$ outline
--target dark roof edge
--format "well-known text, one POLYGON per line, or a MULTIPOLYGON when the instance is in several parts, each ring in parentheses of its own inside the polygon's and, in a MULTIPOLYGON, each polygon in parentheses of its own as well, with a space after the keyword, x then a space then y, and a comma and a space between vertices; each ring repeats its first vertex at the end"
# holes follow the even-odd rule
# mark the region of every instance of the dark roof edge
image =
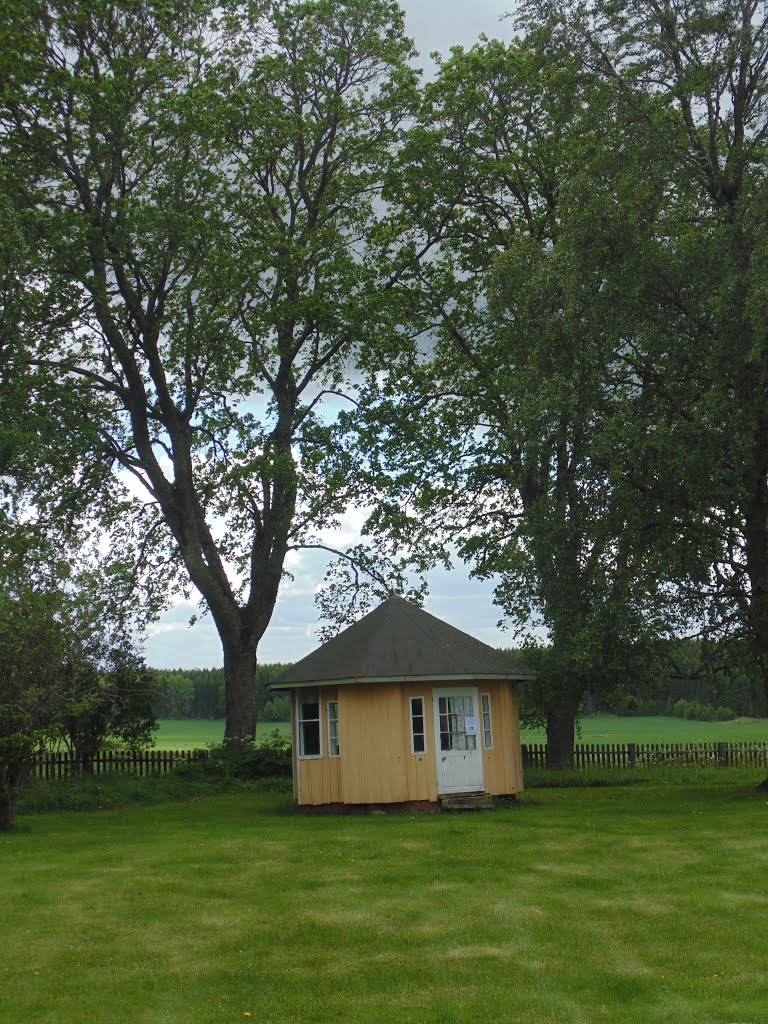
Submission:
POLYGON ((360 684, 415 683, 427 683, 439 685, 445 682, 498 681, 523 681, 536 679, 536 672, 512 672, 487 674, 478 673, 455 675, 422 675, 382 676, 308 680, 288 683, 270 682, 266 685, 269 691, 278 691, 316 686, 332 686, 360 684))

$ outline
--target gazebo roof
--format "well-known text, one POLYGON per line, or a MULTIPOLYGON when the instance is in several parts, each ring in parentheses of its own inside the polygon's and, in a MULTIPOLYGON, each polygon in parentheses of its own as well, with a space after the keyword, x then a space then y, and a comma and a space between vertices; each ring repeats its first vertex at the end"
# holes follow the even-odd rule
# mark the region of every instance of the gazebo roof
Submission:
POLYGON ((535 673, 506 655, 397 596, 391 595, 381 605, 294 665, 270 683, 270 689, 277 690, 312 684, 339 684, 397 682, 424 680, 454 681, 465 680, 521 680, 533 678, 535 673))

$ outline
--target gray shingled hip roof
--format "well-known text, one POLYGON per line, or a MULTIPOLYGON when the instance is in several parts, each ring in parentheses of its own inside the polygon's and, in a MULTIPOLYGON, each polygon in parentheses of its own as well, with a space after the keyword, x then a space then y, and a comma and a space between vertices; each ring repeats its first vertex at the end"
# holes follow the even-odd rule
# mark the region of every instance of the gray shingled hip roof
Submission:
POLYGON ((433 616, 403 599, 393 595, 371 612, 294 665, 271 683, 269 688, 275 690, 320 683, 331 684, 398 682, 433 679, 441 681, 494 679, 521 680, 533 678, 535 673, 503 653, 433 616))

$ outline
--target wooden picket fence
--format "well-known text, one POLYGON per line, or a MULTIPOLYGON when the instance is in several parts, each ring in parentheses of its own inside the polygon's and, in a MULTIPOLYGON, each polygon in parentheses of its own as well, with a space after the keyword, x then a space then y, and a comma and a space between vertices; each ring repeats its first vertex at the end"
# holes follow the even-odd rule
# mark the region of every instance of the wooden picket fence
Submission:
POLYGON ((109 772, 128 772, 140 775, 158 775, 167 773, 179 764, 202 760, 207 757, 207 751, 198 749, 185 751, 165 750, 115 751, 101 751, 93 759, 77 759, 65 751, 38 751, 35 755, 33 776, 43 779, 59 779, 84 774, 101 774, 109 772))
MULTIPOLYGON (((579 744, 574 747, 574 766, 579 769, 588 767, 619 768, 646 767, 667 764, 673 764, 730 767, 742 765, 764 767, 768 766, 768 741, 676 743, 579 744)), ((523 767, 547 768, 548 764, 546 744, 522 744, 523 767)))

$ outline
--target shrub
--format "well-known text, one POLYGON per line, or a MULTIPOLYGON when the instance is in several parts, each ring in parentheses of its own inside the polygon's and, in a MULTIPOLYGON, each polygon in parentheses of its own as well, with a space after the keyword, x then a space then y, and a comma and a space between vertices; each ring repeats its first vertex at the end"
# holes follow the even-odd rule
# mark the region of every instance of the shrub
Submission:
POLYGON ((715 709, 712 705, 693 700, 680 699, 670 706, 670 713, 675 716, 689 720, 712 721, 723 721, 735 719, 736 715, 732 709, 725 707, 719 707, 715 709))
POLYGON ((729 721, 736 718, 736 714, 734 710, 728 707, 719 706, 715 711, 714 720, 717 721, 729 721))
POLYGON ((291 716, 290 705, 290 698, 285 696, 280 696, 274 698, 265 704, 261 712, 261 719, 266 722, 283 722, 290 721, 291 716))
POLYGON ((225 743, 213 745, 209 748, 207 758, 190 765, 181 766, 175 771, 181 771, 185 775, 201 774, 233 778, 246 781, 259 779, 279 777, 290 777, 292 773, 291 743, 275 729, 267 739, 258 744, 246 742, 234 747, 225 743))

